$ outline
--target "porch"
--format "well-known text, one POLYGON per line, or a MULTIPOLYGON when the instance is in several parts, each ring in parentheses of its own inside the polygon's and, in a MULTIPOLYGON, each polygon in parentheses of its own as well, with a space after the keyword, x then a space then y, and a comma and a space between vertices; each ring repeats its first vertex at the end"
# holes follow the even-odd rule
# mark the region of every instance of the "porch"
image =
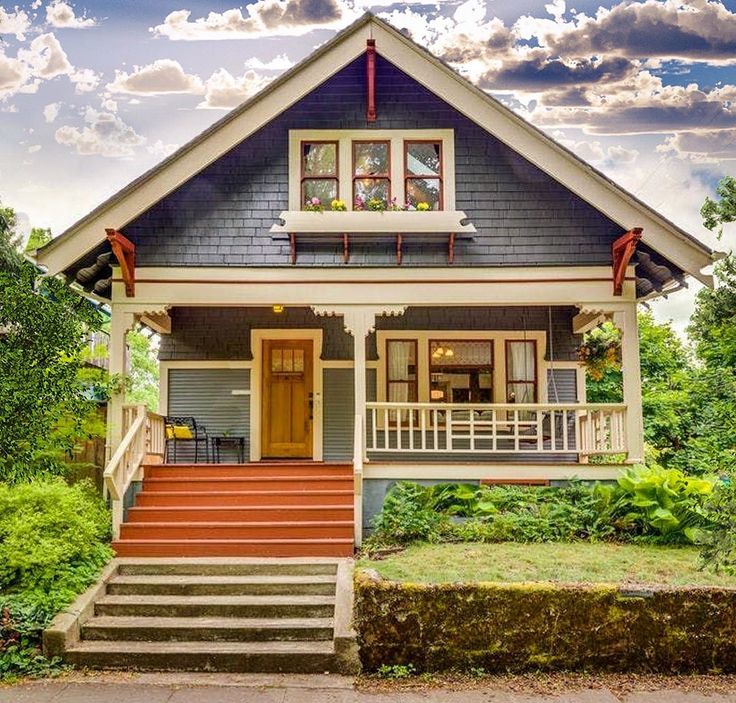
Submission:
MULTIPOLYGON (((580 284, 547 279, 520 288, 504 275, 489 288, 513 286, 515 304, 496 293, 497 303, 483 302, 485 283, 446 281, 440 272, 434 287, 407 286, 405 295, 426 298, 405 304, 305 304, 306 290, 344 297, 378 295, 383 284, 372 280, 358 286, 367 273, 356 270, 354 283, 298 287, 301 300, 289 285, 278 287, 284 305, 259 301, 223 304, 229 293, 218 293, 218 302, 191 298, 206 295, 201 283, 139 282, 141 298, 167 295, 175 304, 114 302, 110 372, 124 367, 125 332, 139 319, 160 326, 160 418, 149 428, 168 463, 164 416, 190 416, 206 428, 208 447, 214 438, 242 439, 243 456, 233 452, 219 456, 223 469, 240 463, 246 473, 260 463, 319 467, 352 465, 356 544, 385 492, 394 480, 550 482, 575 479, 615 479, 622 463, 642 460, 643 443, 635 301, 610 296, 610 278, 591 278, 589 297, 610 298, 602 303, 569 303, 581 291, 580 284), (584 373, 575 353, 584 332, 607 318, 622 330, 623 403, 612 404, 587 403, 584 373), (546 291, 556 291, 545 305, 538 300, 546 291)), ((118 457, 132 446, 131 423, 121 416, 121 396, 113 400, 110 440, 111 457, 118 457)), ((110 493, 117 502, 131 501, 131 486, 143 478, 139 451, 110 493)), ((237 288, 237 296, 276 298, 270 281, 237 288)), ((179 449, 176 461, 184 466, 194 465, 194 458, 179 449)), ((625 290, 632 299, 634 282, 625 282, 625 290)), ((116 512, 119 525, 124 512, 120 506, 116 512)), ((217 290, 230 290, 227 280, 217 290)), ((203 458, 213 466, 212 453, 203 458)))

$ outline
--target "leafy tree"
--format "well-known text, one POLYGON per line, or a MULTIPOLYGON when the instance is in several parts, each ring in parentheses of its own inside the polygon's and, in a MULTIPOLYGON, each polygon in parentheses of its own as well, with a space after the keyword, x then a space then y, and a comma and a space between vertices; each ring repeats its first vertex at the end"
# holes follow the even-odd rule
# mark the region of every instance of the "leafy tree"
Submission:
POLYGON ((94 307, 66 286, 62 280, 44 276, 18 252, 14 229, 15 217, 11 208, 1 208, 0 214, 0 375, 0 481, 18 482, 44 473, 57 473, 62 470, 64 454, 72 449, 76 439, 81 436, 85 418, 93 406, 82 374, 86 332, 99 326, 99 316, 94 307))
POLYGON ((130 364, 129 374, 130 384, 130 389, 127 393, 127 401, 133 403, 144 403, 153 411, 157 410, 159 399, 159 367, 155 348, 151 337, 145 334, 140 330, 133 330, 127 336, 130 364))
POLYGON ((40 248, 44 245, 51 241, 52 237, 50 229, 46 228, 37 228, 33 227, 28 242, 25 248, 25 253, 30 253, 40 248))
MULTIPOLYGON (((656 452, 660 463, 682 466, 684 459, 680 454, 690 435, 690 386, 692 382, 693 366, 689 352, 669 323, 657 323, 650 311, 640 311, 638 317, 645 440, 656 452)), ((611 365, 598 381, 588 377, 587 396, 589 402, 602 403, 623 402, 622 371, 611 365)))

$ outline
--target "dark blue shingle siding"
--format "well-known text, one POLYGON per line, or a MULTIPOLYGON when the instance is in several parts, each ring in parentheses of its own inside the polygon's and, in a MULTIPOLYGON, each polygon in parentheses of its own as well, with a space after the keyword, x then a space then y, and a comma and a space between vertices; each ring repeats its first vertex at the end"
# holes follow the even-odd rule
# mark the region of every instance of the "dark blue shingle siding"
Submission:
MULTIPOLYGON (((479 231, 473 241, 456 244, 455 266, 590 265, 611 263, 611 243, 622 229, 380 56, 377 64, 378 120, 370 124, 365 121, 364 60, 358 59, 124 228, 124 232, 137 246, 137 266, 289 266, 289 245, 272 241, 268 230, 282 210, 288 209, 288 129, 388 129, 451 128, 455 130, 456 176, 456 207, 468 214, 479 231)), ((395 265, 395 243, 385 241, 352 245, 349 266, 395 265)), ((337 242, 318 246, 301 244, 298 266, 342 266, 342 245, 337 242)), ((407 247, 403 262, 405 266, 447 265, 446 245, 438 244, 407 247)))

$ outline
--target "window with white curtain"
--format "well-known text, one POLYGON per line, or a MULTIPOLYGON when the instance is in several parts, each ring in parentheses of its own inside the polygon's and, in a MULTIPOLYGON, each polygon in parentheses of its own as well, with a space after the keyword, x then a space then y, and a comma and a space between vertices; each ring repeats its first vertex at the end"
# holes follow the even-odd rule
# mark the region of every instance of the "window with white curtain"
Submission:
POLYGON ((417 388, 417 340, 387 340, 387 401, 392 402, 416 402, 418 397, 417 388))
POLYGON ((535 403, 537 398, 537 369, 536 365, 537 353, 536 340, 506 340, 506 365, 507 403, 535 403))

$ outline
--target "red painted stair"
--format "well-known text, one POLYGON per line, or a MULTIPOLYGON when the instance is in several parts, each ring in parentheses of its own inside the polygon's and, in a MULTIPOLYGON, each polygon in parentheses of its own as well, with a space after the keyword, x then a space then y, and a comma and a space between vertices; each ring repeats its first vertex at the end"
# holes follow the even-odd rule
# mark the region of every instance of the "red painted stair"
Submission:
POLYGON ((145 467, 143 485, 121 528, 120 538, 112 544, 119 557, 258 556, 353 556, 353 487, 352 466, 346 464, 273 462, 252 464, 149 465, 145 467))

